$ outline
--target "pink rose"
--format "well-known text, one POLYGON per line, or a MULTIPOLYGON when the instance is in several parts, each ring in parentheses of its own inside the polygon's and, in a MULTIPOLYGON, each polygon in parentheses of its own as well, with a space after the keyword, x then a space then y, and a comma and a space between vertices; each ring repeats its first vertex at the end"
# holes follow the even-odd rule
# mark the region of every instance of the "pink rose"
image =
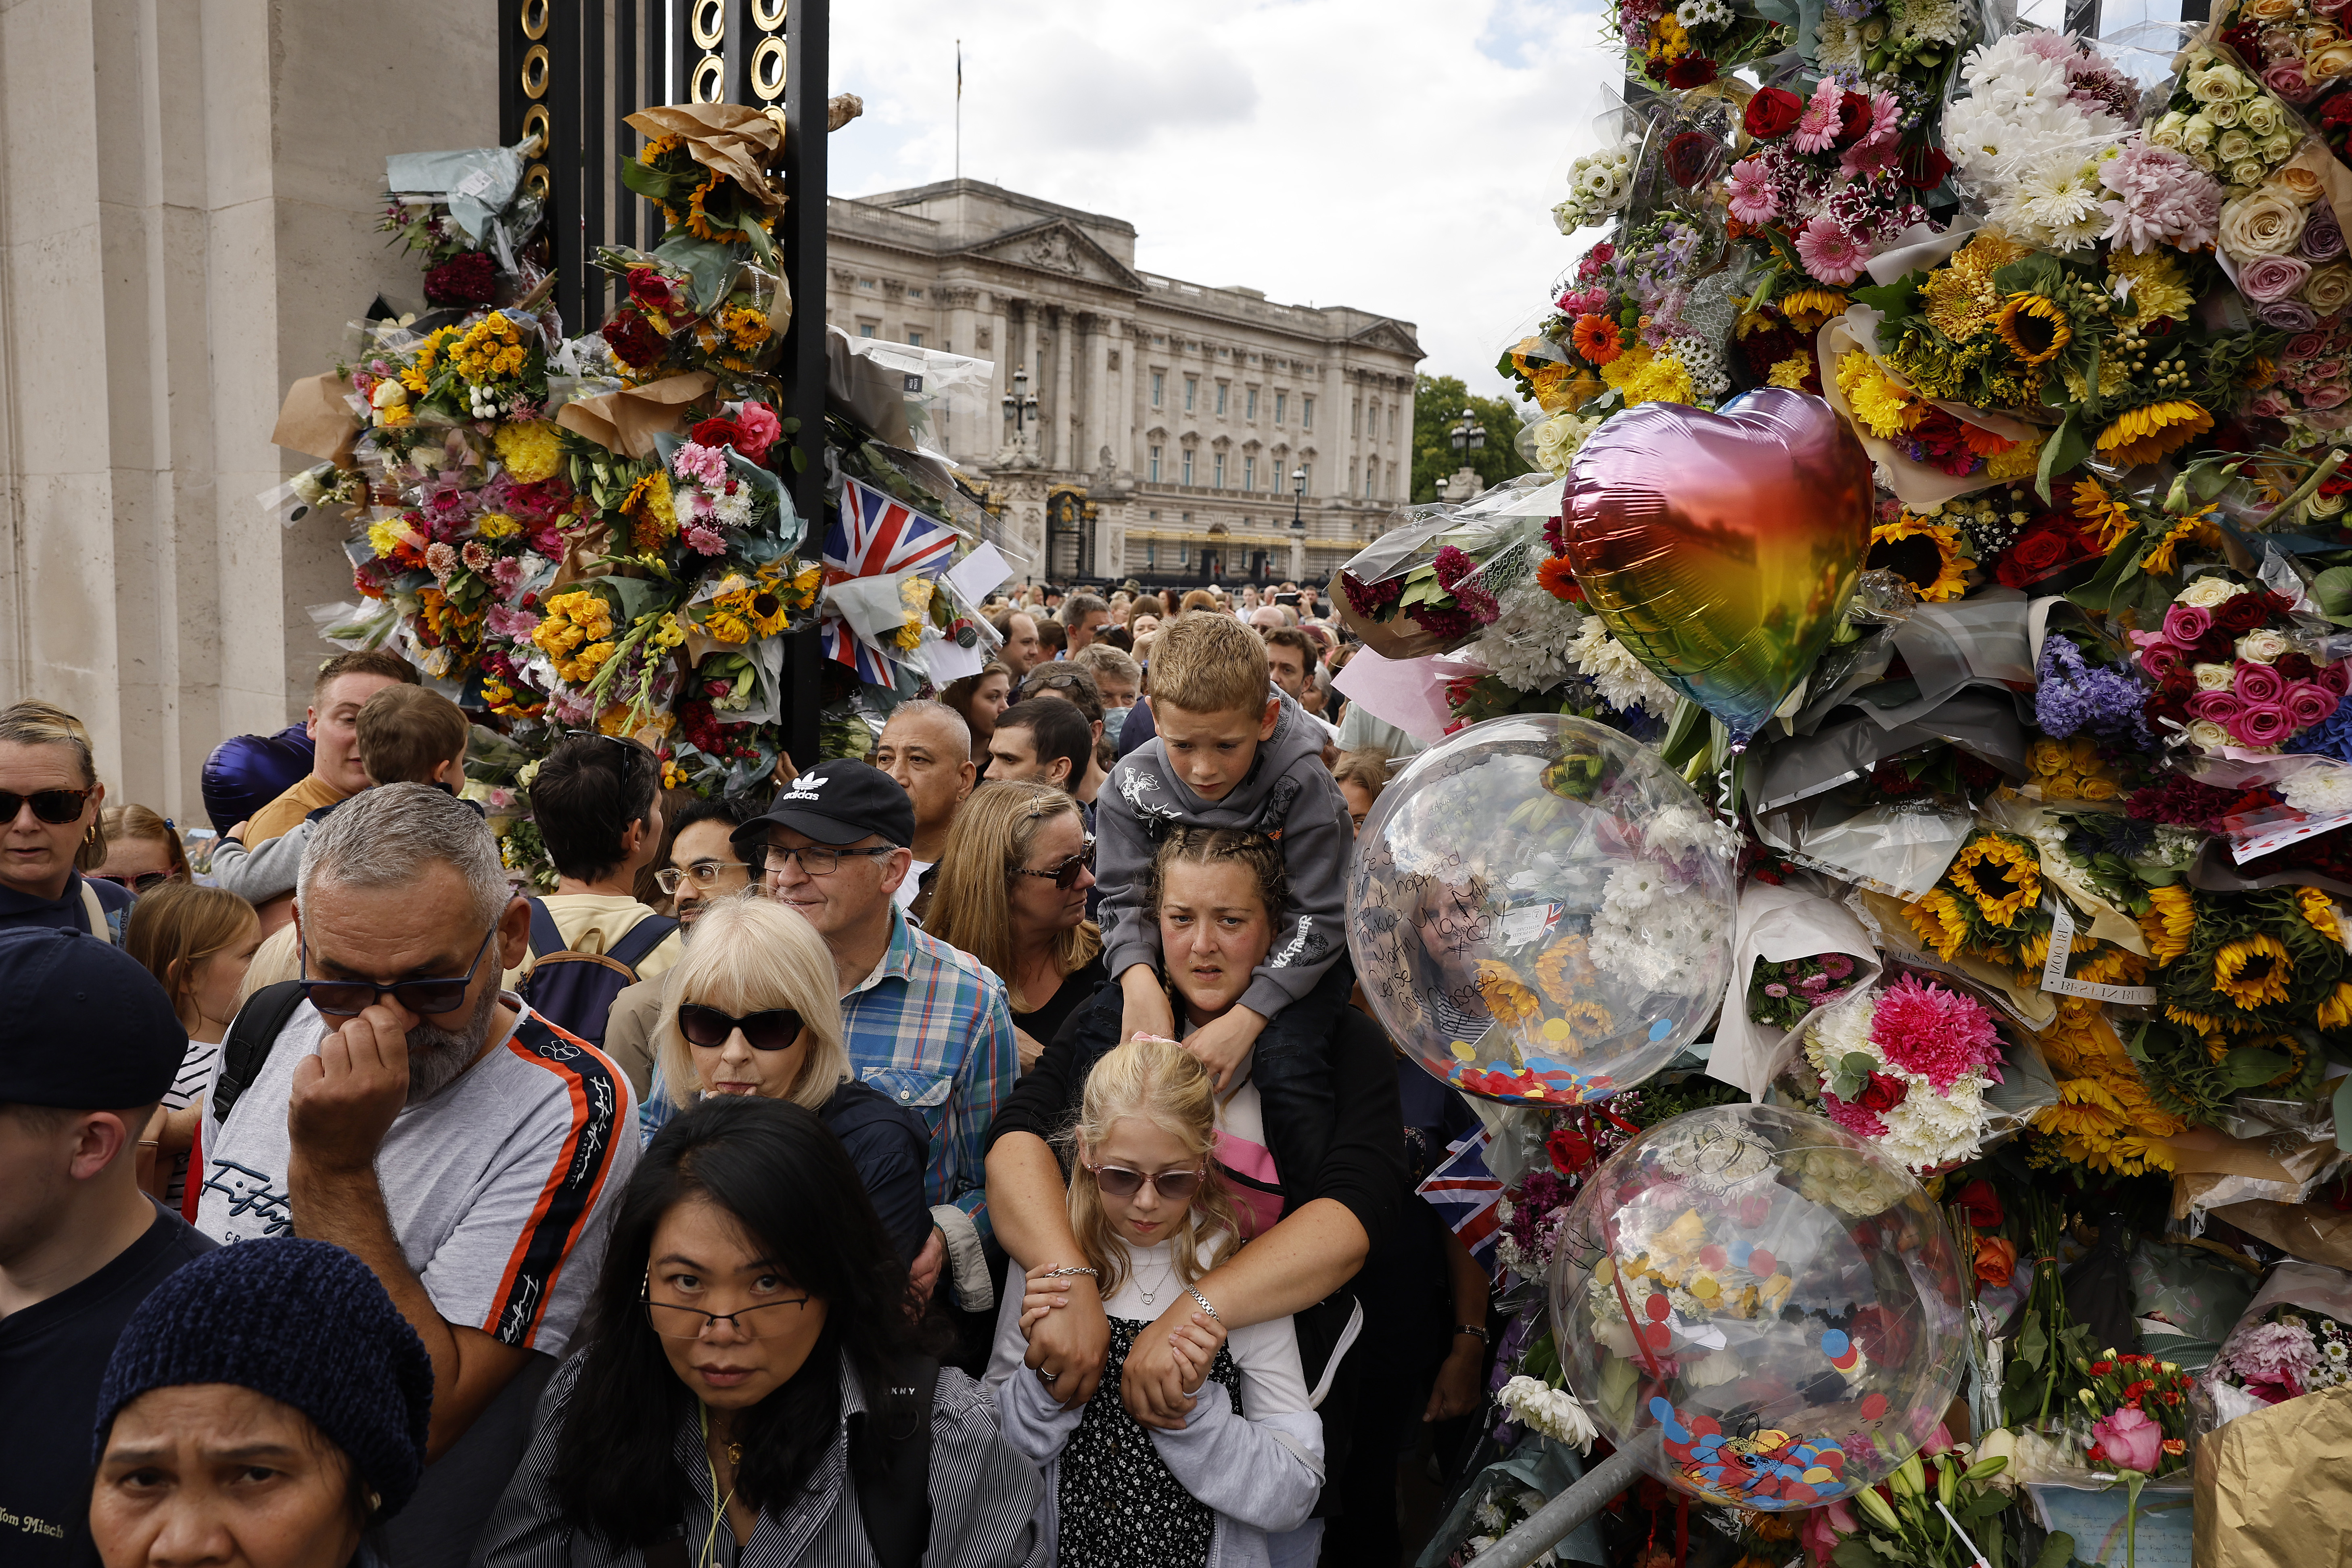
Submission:
POLYGON ((2300 362, 2317 358, 2323 352, 2326 344, 2326 335, 2315 331, 2295 335, 2284 345, 2284 357, 2288 362, 2300 362))
POLYGON ((2312 407, 2323 410, 2333 409, 2344 403, 2352 391, 2342 384, 2314 387, 2305 395, 2305 401, 2312 407))
POLYGON ((2267 665, 2242 660, 2235 666, 2233 687, 2238 696, 2249 704, 2275 704, 2281 702, 2285 694, 2285 679, 2275 669, 2267 665))
POLYGON ((2143 647, 2140 654, 2140 664, 2149 676, 2160 681, 2179 665, 2184 656, 2183 650, 2158 640, 2143 647))
POLYGON ((2291 720, 2299 730, 2322 721, 2333 713, 2338 702, 2337 695, 2316 682, 2295 681, 2289 686, 2284 703, 2291 720))
POLYGON ((2163 1429, 2139 1409, 2126 1407, 2094 1424, 2093 1431, 2109 1458, 2120 1468, 2151 1473, 2162 1457, 2163 1429))
POLYGON ((2240 697, 2229 690, 2200 691, 2189 699, 2186 707, 2192 717, 2228 725, 2240 715, 2245 707, 2245 701, 2240 697))
POLYGON ((754 463, 763 462, 768 449, 782 434, 780 418, 765 404, 756 401, 747 401, 741 404, 735 417, 742 431, 743 440, 737 445, 740 452, 754 463))
POLYGON ((2274 703, 2245 708, 2228 727, 2234 737, 2249 747, 2259 749, 2280 744, 2294 731, 2294 726, 2286 710, 2274 703))
POLYGON ((2352 690, 2352 666, 2340 661, 2319 667, 2315 676, 2315 680, 2339 699, 2348 690, 2352 690))
POLYGON ((2210 615, 2205 608, 2177 603, 2168 607, 2163 623, 2163 634, 2172 643, 2185 649, 2198 644, 2210 628, 2210 615))
POLYGON ((2314 90, 2305 73, 2303 59, 2289 57, 2268 67, 2261 73, 2263 85, 2287 101, 2299 104, 2307 101, 2314 90))
POLYGON ((2273 418, 2282 417, 2291 411, 2293 405, 2287 398, 2274 391, 2265 391, 2253 399, 2248 411, 2256 417, 2273 418))
POLYGON ((1801 1542, 1817 1566, 1829 1564, 1832 1554, 1843 1538, 1853 1533, 1860 1528, 1858 1519, 1846 1502, 1841 1500, 1807 1511, 1801 1542))
POLYGON ((2268 303, 2284 299, 2302 287, 2312 270, 2309 263, 2294 258, 2266 255, 2259 258, 2240 270, 2239 289, 2249 300, 2258 303, 2268 303))

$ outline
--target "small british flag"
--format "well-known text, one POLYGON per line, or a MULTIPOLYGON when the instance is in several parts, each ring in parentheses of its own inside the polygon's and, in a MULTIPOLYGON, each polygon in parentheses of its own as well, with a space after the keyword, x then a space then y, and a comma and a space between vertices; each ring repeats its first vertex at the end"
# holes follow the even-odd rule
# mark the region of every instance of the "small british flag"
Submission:
POLYGON ((933 576, 952 563, 959 535, 953 529, 852 478, 845 477, 842 500, 824 541, 823 562, 827 568, 853 578, 912 571, 933 576))
POLYGON ((1500 1274, 1496 1244, 1501 1228, 1497 1206, 1504 1186, 1488 1170, 1484 1157, 1490 1135, 1482 1129, 1450 1144, 1448 1156, 1415 1190, 1431 1205, 1493 1280, 1500 1274))
POLYGON ((829 617, 820 623, 821 643, 824 657, 852 668, 864 682, 889 687, 895 683, 895 669, 890 660, 855 634, 843 619, 829 617))

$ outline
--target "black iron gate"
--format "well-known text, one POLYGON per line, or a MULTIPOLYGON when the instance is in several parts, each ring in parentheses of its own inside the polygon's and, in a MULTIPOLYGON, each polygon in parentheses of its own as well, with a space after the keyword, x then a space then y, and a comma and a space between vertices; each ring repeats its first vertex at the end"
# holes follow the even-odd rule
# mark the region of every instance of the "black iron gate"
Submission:
MULTIPOLYGON (((558 303, 567 332, 585 332, 604 319, 607 279, 590 262, 599 245, 651 248, 663 233, 659 214, 620 183, 620 163, 639 152, 641 137, 623 121, 641 108, 669 103, 729 101, 758 107, 777 120, 785 132, 779 171, 787 203, 777 237, 794 311, 778 371, 783 416, 799 423, 792 439, 803 459, 785 479, 796 509, 820 537, 823 526, 828 0, 495 0, 500 8, 501 138, 508 146, 540 139, 525 184, 545 196, 558 303)), ((793 637, 787 665, 786 749, 804 766, 817 757, 820 652, 814 629, 793 637)))
POLYGON ((1046 541, 1045 580, 1065 586, 1093 580, 1097 575, 1094 523, 1098 516, 1098 508, 1087 500, 1085 489, 1075 487, 1057 487, 1048 498, 1045 515, 1046 541))

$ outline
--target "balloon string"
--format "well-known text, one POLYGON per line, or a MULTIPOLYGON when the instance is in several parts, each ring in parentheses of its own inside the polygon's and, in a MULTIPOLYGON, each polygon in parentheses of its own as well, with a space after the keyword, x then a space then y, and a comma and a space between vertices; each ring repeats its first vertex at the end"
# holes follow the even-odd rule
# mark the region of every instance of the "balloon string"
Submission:
POLYGON ((1603 1105, 1595 1105, 1590 1108, 1596 1110, 1620 1130, 1630 1135, 1638 1135, 1640 1129, 1603 1105))

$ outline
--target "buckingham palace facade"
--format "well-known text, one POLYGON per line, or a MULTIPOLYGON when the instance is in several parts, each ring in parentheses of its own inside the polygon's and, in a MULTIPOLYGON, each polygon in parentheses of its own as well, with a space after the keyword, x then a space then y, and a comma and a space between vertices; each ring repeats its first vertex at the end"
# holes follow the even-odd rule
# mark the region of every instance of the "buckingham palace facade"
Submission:
POLYGON ((1030 577, 1058 582, 1137 578, 1155 585, 1258 578, 1325 578, 1381 528, 1410 491, 1414 369, 1422 355, 1412 323, 1355 309, 1279 305, 1252 288, 1202 286, 1138 270, 1133 226, 969 179, 828 203, 827 322, 854 338, 874 338, 988 360, 995 368, 986 396, 961 396, 940 409, 934 437, 989 496, 1030 577), (1003 403, 1019 395, 1017 420, 1003 403))

